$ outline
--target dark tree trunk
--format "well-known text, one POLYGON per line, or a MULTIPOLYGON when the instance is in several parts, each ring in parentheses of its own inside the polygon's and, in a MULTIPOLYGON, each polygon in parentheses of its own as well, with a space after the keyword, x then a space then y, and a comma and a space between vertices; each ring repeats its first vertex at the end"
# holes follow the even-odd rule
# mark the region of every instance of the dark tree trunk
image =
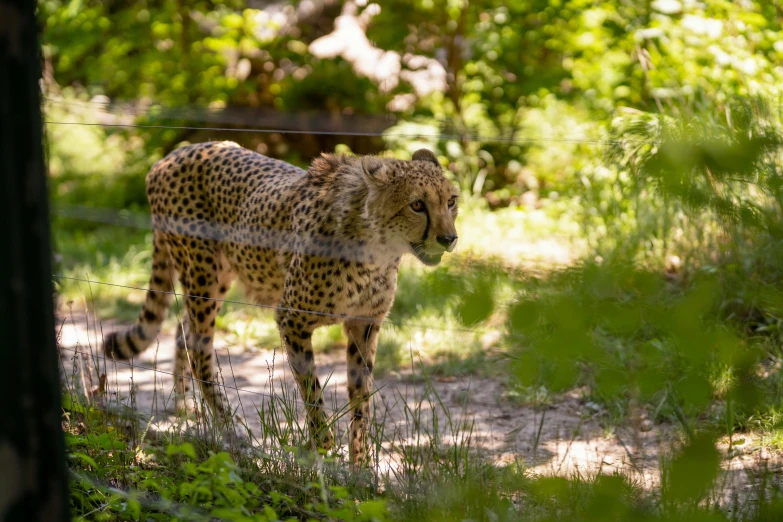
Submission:
POLYGON ((0 0, 0 225, 0 281, 2 288, 0 303, 0 450, 0 521, 61 521, 69 519, 64 447, 60 421, 60 397, 53 310, 48 205, 42 145, 42 123, 40 109, 40 57, 33 0, 0 0))

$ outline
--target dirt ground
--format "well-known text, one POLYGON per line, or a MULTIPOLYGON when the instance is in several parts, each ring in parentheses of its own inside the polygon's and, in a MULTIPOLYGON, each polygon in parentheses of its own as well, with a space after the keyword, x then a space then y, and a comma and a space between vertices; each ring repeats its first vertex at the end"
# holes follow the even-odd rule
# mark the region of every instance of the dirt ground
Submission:
MULTIPOLYGON (((521 406, 503 398, 504 387, 497 380, 467 375, 461 378, 427 379, 419 369, 402 369, 399 373, 376 379, 375 417, 384 423, 385 438, 398 444, 417 444, 420 440, 412 427, 412 412, 419 412, 418 425, 423 433, 433 433, 433 416, 437 416, 444 444, 458 444, 472 427, 471 446, 499 464, 521 463, 533 474, 590 477, 598 473, 622 472, 644 488, 652 488, 660 482, 659 460, 663 452, 669 451, 677 435, 672 425, 654 425, 642 417, 635 426, 617 428, 608 433, 601 426, 602 411, 599 405, 584 401, 578 391, 565 395, 542 411, 531 406, 521 406), (428 392, 428 380, 439 398, 428 392)), ((283 351, 270 349, 250 352, 222 344, 219 334, 216 340, 219 362, 228 397, 257 438, 263 439, 262 424, 258 410, 268 409, 274 396, 299 400, 283 351)), ((163 331, 157 344, 130 363, 107 361, 107 393, 110 398, 130 406, 148 418, 152 417, 154 426, 160 430, 169 429, 177 419, 173 414, 172 379, 174 342, 172 331, 163 331)), ((98 354, 100 331, 109 332, 122 326, 105 320, 96 329, 91 318, 61 314, 58 332, 64 373, 79 389, 96 387, 94 372, 91 382, 88 369, 96 359, 85 354, 98 354)), ((720 445, 724 454, 723 503, 753 486, 753 470, 761 468, 783 469, 783 459, 760 448, 752 436, 744 436, 729 451, 728 444, 720 445)), ((326 385, 327 404, 331 412, 343 408, 347 402, 344 353, 336 352, 316 354, 319 377, 326 385)), ((392 470, 399 465, 395 451, 388 442, 384 447, 379 471, 392 470)), ((346 416, 338 420, 338 440, 345 442, 346 416)))

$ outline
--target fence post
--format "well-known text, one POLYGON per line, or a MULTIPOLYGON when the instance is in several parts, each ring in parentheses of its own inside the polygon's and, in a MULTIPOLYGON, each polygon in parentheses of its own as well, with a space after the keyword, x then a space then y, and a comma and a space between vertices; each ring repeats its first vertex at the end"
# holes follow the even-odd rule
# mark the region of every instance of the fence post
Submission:
POLYGON ((32 0, 0 0, 0 284, 0 458, 0 521, 69 521, 67 484, 61 418, 58 363, 55 340, 48 200, 42 145, 42 122, 40 108, 40 57, 35 14, 36 2, 32 0))

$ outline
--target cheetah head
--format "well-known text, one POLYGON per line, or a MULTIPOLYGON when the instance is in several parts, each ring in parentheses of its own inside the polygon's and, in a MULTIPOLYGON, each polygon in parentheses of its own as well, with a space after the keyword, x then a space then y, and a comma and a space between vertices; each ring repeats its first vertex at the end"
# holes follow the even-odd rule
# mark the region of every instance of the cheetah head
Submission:
POLYGON ((458 189, 444 175, 443 171, 434 154, 425 149, 414 152, 411 162, 367 156, 362 158, 362 168, 368 187, 368 196, 365 211, 366 218, 373 222, 391 248, 399 254, 410 252, 425 265, 432 266, 439 264, 444 253, 453 251, 457 242, 455 223, 458 211, 458 189))

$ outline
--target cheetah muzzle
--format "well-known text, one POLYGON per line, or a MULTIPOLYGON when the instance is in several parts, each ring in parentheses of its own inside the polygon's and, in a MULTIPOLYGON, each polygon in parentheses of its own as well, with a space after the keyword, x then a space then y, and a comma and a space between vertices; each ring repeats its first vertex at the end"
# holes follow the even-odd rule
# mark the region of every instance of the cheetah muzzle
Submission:
POLYGON ((311 339, 315 328, 341 322, 348 340, 347 367, 350 414, 349 455, 354 464, 367 462, 372 376, 380 327, 393 305, 401 256, 409 252, 427 266, 437 265, 456 246, 457 189, 446 177, 435 155, 427 150, 416 151, 410 161, 369 156, 359 157, 326 154, 314 159, 308 171, 242 148, 232 142, 211 142, 180 147, 155 164, 146 178, 153 225, 152 272, 145 303, 136 323, 128 329, 107 335, 103 342, 107 357, 130 359, 153 344, 171 303, 176 281, 181 282, 185 311, 176 341, 174 384, 177 411, 184 411, 192 375, 196 377, 202 394, 218 420, 230 421, 231 407, 216 381, 216 359, 213 348, 216 316, 233 281, 238 278, 249 298, 259 304, 275 308, 275 318, 306 410, 312 445, 328 450, 334 443, 331 426, 327 422, 321 384, 317 376, 311 339))

